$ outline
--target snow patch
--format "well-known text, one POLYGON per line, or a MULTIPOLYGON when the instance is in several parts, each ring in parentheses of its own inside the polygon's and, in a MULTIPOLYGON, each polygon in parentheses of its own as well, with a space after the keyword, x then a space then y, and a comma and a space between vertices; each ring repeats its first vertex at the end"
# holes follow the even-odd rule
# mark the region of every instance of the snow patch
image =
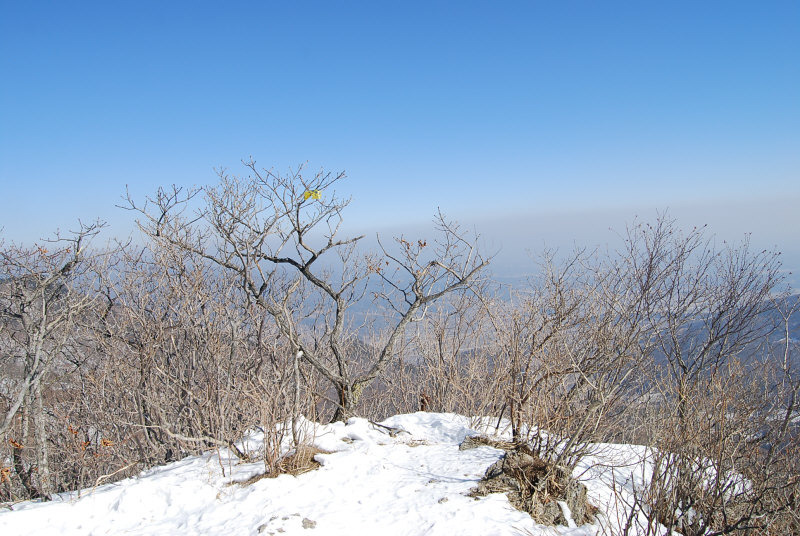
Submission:
MULTIPOLYGON (((50 535, 85 534, 171 535, 265 534, 342 535, 364 534, 399 535, 553 535, 587 536, 602 533, 614 533, 615 519, 624 519, 624 505, 614 497, 632 491, 642 469, 638 448, 624 445, 598 446, 594 461, 582 469, 581 481, 588 486, 590 500, 607 514, 595 524, 576 527, 570 511, 563 512, 570 525, 556 528, 536 525, 528 515, 513 508, 504 494, 492 494, 477 500, 467 495, 488 468, 502 456, 502 451, 487 447, 461 451, 457 448, 466 436, 487 431, 480 420, 451 414, 417 413, 396 416, 376 424, 362 418, 328 425, 304 422, 313 428, 314 445, 331 453, 316 456, 322 467, 299 476, 282 475, 274 479, 260 479, 247 486, 233 485, 263 471, 263 463, 243 463, 223 449, 145 471, 137 477, 79 492, 59 494, 49 503, 31 501, 13 505, 13 510, 0 513, 2 534, 50 535), (622 469, 613 467, 616 462, 632 464, 622 469)), ((239 445, 256 452, 263 438, 253 431, 239 445)))

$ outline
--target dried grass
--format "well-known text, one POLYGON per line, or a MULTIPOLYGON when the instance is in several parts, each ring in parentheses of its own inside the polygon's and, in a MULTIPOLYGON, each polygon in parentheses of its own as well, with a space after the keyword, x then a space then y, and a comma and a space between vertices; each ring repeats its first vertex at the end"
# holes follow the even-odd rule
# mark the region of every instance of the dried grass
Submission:
POLYGON ((297 447, 294 451, 280 459, 271 471, 255 475, 246 480, 232 483, 244 487, 251 485, 265 478, 275 478, 282 474, 289 474, 294 476, 298 476, 316 469, 322 465, 313 458, 318 454, 330 454, 330 452, 319 448, 315 446, 304 446, 297 447))

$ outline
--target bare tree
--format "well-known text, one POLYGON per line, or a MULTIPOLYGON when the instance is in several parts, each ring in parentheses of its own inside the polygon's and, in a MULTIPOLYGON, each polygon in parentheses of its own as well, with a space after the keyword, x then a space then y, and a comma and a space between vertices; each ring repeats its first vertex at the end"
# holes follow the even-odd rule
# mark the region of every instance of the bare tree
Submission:
POLYGON ((668 528, 686 534, 721 534, 766 528, 773 515, 790 508, 787 480, 781 484, 774 477, 777 466, 769 453, 777 448, 786 453, 786 435, 774 435, 774 408, 781 398, 773 388, 769 363, 764 358, 768 350, 764 344, 775 326, 769 313, 773 310, 772 294, 780 280, 778 255, 767 251, 752 251, 747 240, 738 245, 724 244, 718 249, 702 228, 683 233, 668 218, 662 218, 654 225, 637 225, 628 230, 625 249, 620 258, 624 272, 632 277, 653 357, 641 372, 646 375, 652 428, 646 440, 651 447, 652 479, 643 494, 651 519, 656 519, 668 528))
POLYGON ((2 394, 2 417, 0 421, 0 435, 12 448, 11 456, 16 474, 30 496, 49 498, 54 489, 50 460, 44 391, 44 383, 73 336, 72 329, 78 318, 92 306, 93 295, 76 287, 86 273, 93 257, 87 251, 90 240, 99 233, 104 224, 98 222, 90 225, 81 224, 79 229, 68 236, 60 236, 31 247, 0 245, 0 328, 3 352, 0 356, 4 379, 2 394), (26 461, 24 453, 33 451, 32 461, 26 461))
POLYGON ((495 340, 488 317, 489 312, 483 305, 487 285, 478 283, 471 290, 451 293, 428 310, 424 318, 415 324, 380 383, 374 387, 384 394, 374 402, 369 415, 381 418, 401 412, 424 411, 452 412, 475 417, 494 414, 502 399, 502 374, 492 361, 495 340))
MULTIPOLYGON (((504 307, 492 316, 498 334, 499 362, 507 371, 506 398, 515 438, 523 441, 555 471, 560 466, 571 470, 587 453, 592 442, 634 437, 650 447, 646 464, 654 470, 634 501, 652 528, 657 522, 686 534, 721 534, 797 524, 790 516, 796 506, 796 430, 788 426, 796 412, 796 374, 787 344, 775 359, 765 359, 770 350, 766 342, 772 331, 773 292, 779 280, 777 255, 766 251, 751 252, 748 242, 716 248, 701 228, 683 234, 670 219, 662 217, 653 225, 635 225, 629 229, 623 250, 600 257, 577 255, 556 266, 546 256, 542 278, 516 297, 513 307, 504 307)), ((787 312, 783 314, 784 331, 788 330, 787 312)))
POLYGON ((311 178, 303 175, 302 168, 285 176, 257 168, 252 160, 245 164, 251 172, 247 177, 233 177, 221 171, 219 185, 199 191, 161 190, 144 205, 138 205, 128 196, 128 207, 141 213, 140 228, 152 238, 191 252, 236 275, 248 297, 274 319, 292 354, 310 363, 336 390, 336 420, 351 414, 365 388, 386 369, 408 324, 421 317, 429 305, 446 294, 467 286, 487 263, 455 225, 438 216, 439 240, 429 246, 426 241, 398 239, 396 252, 384 248, 381 256, 365 257, 355 247, 362 237, 338 238, 344 211, 349 201, 337 197, 334 188, 345 174, 315 173, 311 178), (351 307, 366 297, 370 277, 376 275, 388 286, 381 295, 396 311, 388 337, 374 360, 367 364, 353 362, 346 353, 351 307), (303 321, 309 308, 316 308, 319 320, 312 327, 303 321), (190 215, 186 210, 197 194, 202 194, 202 206, 190 215))
POLYGON ((526 288, 514 294, 511 304, 501 304, 493 315, 498 343, 498 364, 506 371, 505 399, 515 441, 529 442, 535 454, 556 467, 574 468, 586 454, 591 442, 608 440, 618 434, 622 418, 633 394, 633 379, 637 366, 643 360, 642 333, 632 310, 635 304, 626 296, 614 267, 578 251, 561 262, 555 262, 553 252, 544 252, 541 262, 541 275, 526 288))
MULTIPOLYGON (((237 443, 255 427, 264 432, 265 439, 289 436, 295 431, 287 424, 295 412, 312 413, 309 392, 296 390, 294 362, 272 318, 248 298, 237 278, 196 254, 163 241, 149 241, 142 247, 128 247, 120 251, 113 269, 102 275, 105 309, 93 325, 99 356, 114 356, 114 359, 91 359, 80 368, 80 396, 74 392, 76 402, 69 415, 72 428, 90 453, 104 455, 105 475, 131 464, 149 466, 224 447, 243 459, 263 458, 269 472, 281 456, 281 441, 265 443, 266 449, 250 449, 251 442, 237 443)), ((99 466, 89 472, 96 475, 99 466)))

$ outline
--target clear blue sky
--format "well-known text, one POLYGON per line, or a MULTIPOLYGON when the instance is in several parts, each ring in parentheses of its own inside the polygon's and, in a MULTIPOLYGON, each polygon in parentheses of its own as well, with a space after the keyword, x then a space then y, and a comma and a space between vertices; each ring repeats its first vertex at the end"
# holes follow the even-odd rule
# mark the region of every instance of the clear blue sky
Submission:
MULTIPOLYGON (((312 169, 346 170, 353 203, 348 217, 352 226, 366 231, 427 221, 438 207, 479 227, 548 216, 550 221, 612 211, 628 219, 657 208, 690 206, 696 216, 712 205, 721 214, 738 213, 732 221, 784 248, 796 248, 800 194, 800 2, 588 2, 13 2, 0 6, 0 220, 5 240, 27 241, 99 216, 112 224, 111 234, 130 232, 130 215, 114 208, 127 183, 139 198, 161 185, 213 183, 215 166, 242 171, 240 160, 251 155, 263 166, 284 170, 307 160, 312 169), (749 202, 760 208, 742 220, 749 202)), ((585 225, 608 226, 603 217, 593 217, 585 225)), ((505 250, 516 246, 496 239, 505 250)))

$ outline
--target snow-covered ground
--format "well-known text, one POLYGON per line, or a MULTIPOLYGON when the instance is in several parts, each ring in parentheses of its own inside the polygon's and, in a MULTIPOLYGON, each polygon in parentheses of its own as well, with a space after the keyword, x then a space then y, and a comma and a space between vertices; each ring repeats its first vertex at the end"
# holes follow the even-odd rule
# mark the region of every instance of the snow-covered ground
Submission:
POLYGON ((260 534, 347 535, 547 535, 560 534, 576 536, 617 533, 617 520, 626 518, 624 503, 634 482, 643 478, 642 452, 635 447, 616 445, 598 446, 597 454, 579 471, 589 490, 589 501, 604 512, 593 525, 554 528, 538 525, 526 514, 514 509, 502 493, 477 499, 466 496, 486 471, 504 452, 487 446, 461 451, 457 448, 465 436, 481 432, 478 420, 450 414, 418 413, 392 417, 381 424, 404 431, 393 435, 363 419, 352 419, 346 423, 314 426, 314 444, 332 453, 316 455, 323 467, 299 476, 283 475, 244 486, 235 484, 263 471, 263 463, 244 464, 225 452, 211 452, 143 472, 140 476, 77 493, 61 494, 48 503, 27 502, 15 504, 12 511, 0 510, 0 535, 112 534, 141 535, 256 535, 260 534), (611 491, 615 481, 618 493, 611 491))

